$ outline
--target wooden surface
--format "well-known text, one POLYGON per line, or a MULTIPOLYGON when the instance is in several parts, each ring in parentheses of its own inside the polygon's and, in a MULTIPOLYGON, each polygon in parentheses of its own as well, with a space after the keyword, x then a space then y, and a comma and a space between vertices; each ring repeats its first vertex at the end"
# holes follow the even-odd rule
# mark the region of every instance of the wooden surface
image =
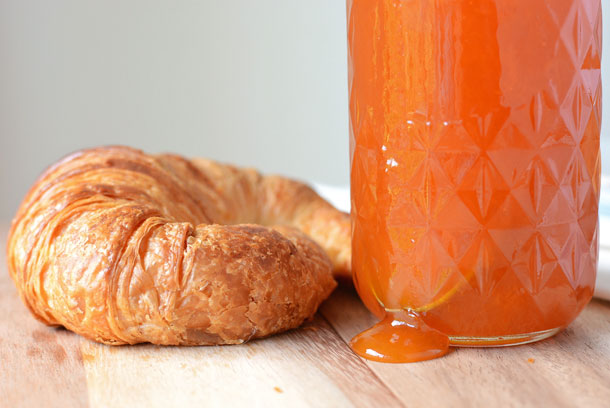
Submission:
POLYGON ((7 230, 0 226, 0 407, 130 407, 215 406, 362 407, 557 406, 610 407, 610 302, 593 301, 568 329, 552 339, 531 345, 500 349, 459 349, 442 359, 407 365, 389 365, 361 360, 350 351, 347 343, 352 336, 373 324, 375 320, 350 289, 338 289, 323 306, 314 321, 297 330, 240 346, 175 348, 150 346, 111 347, 93 343, 65 330, 49 328, 34 320, 20 300, 6 270, 4 250, 7 230))

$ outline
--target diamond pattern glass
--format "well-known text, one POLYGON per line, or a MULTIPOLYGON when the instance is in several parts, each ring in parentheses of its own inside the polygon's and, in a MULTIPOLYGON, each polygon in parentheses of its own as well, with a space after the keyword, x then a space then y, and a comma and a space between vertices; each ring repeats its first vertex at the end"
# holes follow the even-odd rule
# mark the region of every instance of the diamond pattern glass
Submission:
POLYGON ((489 0, 467 1, 441 0, 348 0, 351 182, 355 284, 365 304, 380 316, 387 310, 408 309, 421 315, 429 325, 451 335, 480 337, 511 335, 564 327, 575 318, 592 296, 598 252, 598 207, 600 180, 601 71, 600 62, 602 29, 600 0, 489 0))

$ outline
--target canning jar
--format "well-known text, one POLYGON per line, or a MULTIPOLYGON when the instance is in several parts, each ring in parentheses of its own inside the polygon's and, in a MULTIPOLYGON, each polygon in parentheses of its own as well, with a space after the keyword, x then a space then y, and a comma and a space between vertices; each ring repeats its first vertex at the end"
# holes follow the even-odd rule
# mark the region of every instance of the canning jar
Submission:
POLYGON ((351 186, 353 238, 353 266, 355 286, 365 305, 384 321, 354 339, 352 345, 361 356, 382 361, 411 361, 436 357, 446 352, 447 345, 482 346, 521 344, 550 337, 572 322, 593 296, 598 250, 598 205, 600 188, 601 54, 602 31, 601 0, 348 0, 351 186))

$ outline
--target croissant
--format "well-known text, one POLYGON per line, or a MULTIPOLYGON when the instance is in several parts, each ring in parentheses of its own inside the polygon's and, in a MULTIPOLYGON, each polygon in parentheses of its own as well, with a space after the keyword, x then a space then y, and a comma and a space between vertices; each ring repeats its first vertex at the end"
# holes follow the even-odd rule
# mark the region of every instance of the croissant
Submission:
POLYGON ((12 223, 7 248, 9 271, 25 304, 37 318, 48 325, 59 325, 96 341, 114 345, 147 342, 163 345, 197 345, 236 344, 296 327, 314 314, 320 304, 337 286, 333 276, 349 277, 351 256, 349 216, 335 209, 304 184, 276 176, 263 176, 257 172, 201 159, 188 160, 176 155, 150 155, 128 147, 104 147, 75 152, 46 170, 27 194, 12 223))

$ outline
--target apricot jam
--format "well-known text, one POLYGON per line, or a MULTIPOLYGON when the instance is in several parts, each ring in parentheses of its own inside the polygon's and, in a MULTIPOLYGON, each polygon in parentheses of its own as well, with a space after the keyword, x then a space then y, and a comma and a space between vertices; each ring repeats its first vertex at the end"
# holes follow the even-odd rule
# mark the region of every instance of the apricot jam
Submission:
POLYGON ((351 130, 350 137, 354 283, 363 301, 383 322, 353 339, 353 348, 366 358, 396 362, 420 360, 444 355, 449 345, 486 346, 520 344, 552 336, 573 321, 592 297, 598 254, 598 206, 600 185, 601 55, 602 28, 601 0, 348 0, 349 71, 351 130))

